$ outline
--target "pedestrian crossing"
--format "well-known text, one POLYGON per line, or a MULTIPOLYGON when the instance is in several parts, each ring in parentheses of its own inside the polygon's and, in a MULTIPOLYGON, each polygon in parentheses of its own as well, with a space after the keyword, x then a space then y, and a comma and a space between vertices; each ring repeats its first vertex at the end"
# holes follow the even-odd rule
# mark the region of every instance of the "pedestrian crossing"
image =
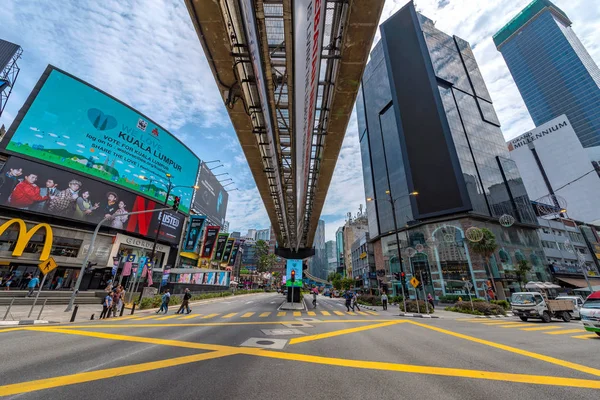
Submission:
POLYGON ((559 323, 555 324, 535 323, 530 323, 498 319, 476 318, 468 318, 464 319, 458 319, 457 321, 469 323, 473 323, 492 328, 497 328, 509 330, 518 330, 526 332, 538 333, 542 334, 555 336, 566 335, 570 335, 571 338, 580 339, 600 339, 597 335, 586 332, 583 327, 575 323, 559 323))
POLYGON ((112 319, 107 319, 102 321, 114 321, 127 320, 128 322, 149 321, 163 321, 180 320, 188 322, 193 322, 196 320, 223 320, 223 322, 239 319, 242 321, 247 320, 262 320, 270 318, 279 318, 292 317, 296 318, 307 317, 313 318, 320 317, 331 317, 333 312, 334 316, 345 317, 366 317, 379 316, 379 313, 372 311, 358 311, 354 312, 340 311, 330 311, 321 310, 317 311, 301 311, 247 312, 215 313, 205 314, 200 313, 188 314, 169 314, 171 315, 158 314, 138 316, 129 316, 122 318, 112 319))

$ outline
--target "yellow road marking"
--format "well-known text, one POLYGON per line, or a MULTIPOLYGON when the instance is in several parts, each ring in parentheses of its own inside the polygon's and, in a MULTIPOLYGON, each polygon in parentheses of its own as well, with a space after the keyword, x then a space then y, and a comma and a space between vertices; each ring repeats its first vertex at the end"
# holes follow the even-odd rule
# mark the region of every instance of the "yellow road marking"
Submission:
POLYGON ((505 328, 520 328, 524 326, 530 326, 530 324, 524 323, 515 323, 517 324, 503 325, 498 325, 498 327, 505 328))
POLYGON ((358 315, 356 313, 351 311, 347 311, 346 314, 354 316, 358 315))
POLYGON ((117 316, 118 320, 125 320, 135 318, 137 318, 137 316, 133 315, 128 315, 130 316, 118 317, 117 316))
POLYGON ((596 339, 600 338, 596 335, 579 335, 577 336, 571 336, 572 338, 581 339, 596 339))
POLYGON ((540 385, 600 389, 600 381, 549 376, 531 375, 508 373, 484 371, 439 367, 423 366, 366 361, 324 357, 300 354, 269 351, 265 350, 254 354, 256 356, 273 358, 285 360, 296 361, 353 368, 362 369, 390 371, 430 375, 458 377, 499 381, 524 383, 540 385))
MULTIPOLYGON (((180 365, 186 361, 201 360, 237 354, 251 355, 277 359, 373 370, 381 370, 419 374, 514 382, 543 385, 600 389, 600 381, 558 377, 471 370, 440 367, 422 366, 355 360, 314 356, 302 354, 277 352, 260 349, 244 348, 161 339, 89 332, 55 328, 38 328, 42 331, 97 337, 108 339, 149 343, 207 350, 213 350, 209 353, 204 353, 197 356, 189 356, 132 366, 121 367, 29 382, 0 386, 0 396, 20 393, 117 376, 176 365, 180 365), (86 375, 95 379, 82 379, 86 375)), ((412 323, 416 325, 425 325, 411 321, 401 321, 395 320, 394 323, 405 322, 412 323)))
POLYGON ((136 319, 136 321, 139 321, 153 319, 158 318, 158 316, 154 315, 150 316, 143 317, 136 319))
POLYGON ((191 315, 185 316, 180 318, 180 320, 186 320, 200 317, 204 314, 193 314, 191 315))
POLYGON ((260 314, 259 317, 267 317, 272 313, 270 312, 264 312, 260 314))
POLYGON ((235 313, 230 313, 223 316, 222 318, 225 319, 231 318, 239 313, 233 312, 235 313))
POLYGON ((339 316, 344 316, 344 313, 339 311, 333 311, 334 313, 335 314, 339 316))
POLYGON ((564 330, 548 332, 543 332, 544 334, 553 335, 560 335, 565 334, 578 333, 582 332, 581 329, 567 329, 569 330, 564 330))
POLYGON ((378 316, 379 314, 377 312, 371 311, 366 311, 367 313, 373 315, 378 316))
POLYGON ((330 312, 326 311, 320 311, 322 315, 326 316, 330 316, 331 315, 330 312))
POLYGON ((301 312, 297 311, 295 311, 294 313, 293 311, 293 316, 295 317, 299 317, 301 316, 301 312))
POLYGON ((0 396, 5 396, 14 395, 47 389, 104 379, 144 372, 206 360, 214 359, 236 354, 236 352, 231 350, 225 351, 216 351, 205 353, 139 364, 125 366, 75 374, 49 378, 0 386, 0 396))
POLYGON ((244 314, 240 317, 243 318, 248 318, 255 314, 255 312, 248 312, 244 314))
POLYGON ((517 322, 499 321, 496 321, 492 322, 486 322, 482 324, 488 326, 499 325, 503 325, 516 324, 520 324, 521 323, 517 322))
POLYGON ((356 313, 364 316, 368 316, 370 314, 365 313, 367 312, 361 311, 357 311, 356 313))
POLYGON ((201 319, 208 319, 213 318, 219 315, 218 313, 212 313, 214 314, 209 314, 205 316, 201 317, 201 319))
POLYGON ((23 330, 23 328, 19 328, 21 327, 17 328, 0 328, 0 332, 7 332, 14 331, 23 330))
POLYGON ((313 335, 294 338, 290 340, 289 344, 296 344, 338 336, 358 332, 368 330, 375 329, 406 322, 408 322, 404 320, 400 320, 393 322, 387 322, 383 323, 364 326, 354 328, 344 329, 336 331, 313 335))
POLYGON ((523 328, 519 330, 526 331, 540 331, 545 330, 560 329, 564 327, 562 326, 544 326, 540 327, 524 328, 523 328))
POLYGON ((180 317, 182 316, 178 314, 175 314, 171 315, 158 318, 155 320, 166 320, 180 317))
POLYGON ((316 316, 316 313, 313 311, 309 311, 306 313, 310 316, 316 316))
POLYGON ((286 312, 285 311, 281 311, 277 313, 277 317, 284 317, 286 316, 286 312))
POLYGON ((600 376, 600 370, 571 362, 517 348, 485 340, 451 331, 434 326, 421 323, 414 321, 408 321, 409 323, 442 333, 481 344, 496 348, 517 354, 536 359, 567 368, 590 374, 596 376, 600 376))

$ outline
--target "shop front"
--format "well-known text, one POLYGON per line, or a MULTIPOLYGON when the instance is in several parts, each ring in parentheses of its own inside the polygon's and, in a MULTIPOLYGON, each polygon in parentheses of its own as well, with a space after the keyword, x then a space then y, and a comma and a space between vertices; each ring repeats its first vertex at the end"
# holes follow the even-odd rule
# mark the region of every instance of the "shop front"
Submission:
MULTIPOLYGON (((45 289, 60 290, 70 290, 75 284, 91 242, 92 233, 87 231, 74 229, 50 224, 45 224, 16 218, 12 219, 0 217, 0 276, 13 276, 12 289, 22 287, 25 282, 24 276, 29 273, 34 275, 38 273, 38 265, 41 260, 51 256, 58 263, 58 268, 51 272, 46 280, 45 289)), ((88 261, 104 266, 108 261, 114 235, 99 234, 96 239, 94 249, 88 261)))

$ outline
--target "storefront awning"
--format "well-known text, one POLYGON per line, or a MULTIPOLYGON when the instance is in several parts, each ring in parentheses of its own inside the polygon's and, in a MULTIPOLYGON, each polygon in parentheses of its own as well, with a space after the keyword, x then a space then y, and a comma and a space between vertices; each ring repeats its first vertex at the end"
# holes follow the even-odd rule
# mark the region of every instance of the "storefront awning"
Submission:
POLYGON ((181 251, 180 256, 195 260, 197 260, 199 257, 199 255, 195 253, 191 252, 182 252, 181 251))
MULTIPOLYGON (((585 279, 570 278, 556 277, 556 279, 565 283, 568 285, 573 286, 579 288, 586 288, 588 287, 587 283, 585 279)), ((596 279, 590 278, 589 281, 592 286, 596 286, 600 285, 600 279, 596 279)))

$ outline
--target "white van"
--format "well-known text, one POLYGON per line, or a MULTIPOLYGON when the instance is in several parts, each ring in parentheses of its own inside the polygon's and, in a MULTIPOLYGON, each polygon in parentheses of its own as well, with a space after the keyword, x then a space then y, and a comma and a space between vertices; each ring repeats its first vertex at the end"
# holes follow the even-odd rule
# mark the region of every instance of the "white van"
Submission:
POLYGON ((569 300, 573 302, 574 306, 573 312, 571 312, 571 314, 572 318, 576 319, 580 319, 580 310, 584 303, 584 299, 580 296, 576 295, 572 296, 560 296, 556 297, 556 300, 569 300))
POLYGON ((581 319, 585 329, 587 331, 596 333, 596 335, 600 336, 600 290, 591 294, 586 300, 580 310, 581 319))

